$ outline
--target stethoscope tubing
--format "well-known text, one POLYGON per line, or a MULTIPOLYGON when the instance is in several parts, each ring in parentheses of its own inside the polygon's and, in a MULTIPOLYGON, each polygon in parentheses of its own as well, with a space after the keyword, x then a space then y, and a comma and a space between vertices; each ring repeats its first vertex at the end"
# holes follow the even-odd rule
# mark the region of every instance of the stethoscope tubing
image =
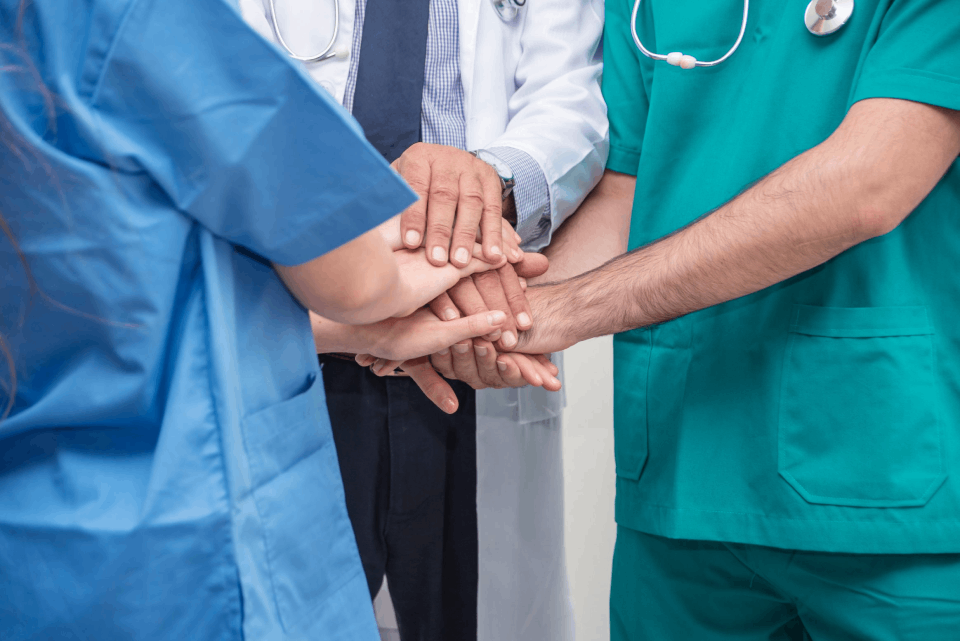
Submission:
MULTIPOLYGON (((728 59, 738 49, 744 36, 749 14, 749 0, 744 0, 744 7, 741 27, 736 41, 730 50, 720 58, 712 61, 696 61, 695 66, 700 67, 712 67, 718 65, 728 59)), ((663 61, 667 61, 667 55, 657 54, 646 49, 638 36, 636 26, 639 8, 642 0, 635 0, 631 18, 631 33, 634 41, 639 50, 647 57, 654 60, 663 61)))
POLYGON ((337 54, 332 51, 338 35, 339 25, 339 0, 333 0, 334 6, 334 28, 333 33, 327 45, 319 54, 308 56, 301 56, 294 52, 287 44, 283 38, 277 17, 276 6, 276 0, 269 0, 271 18, 275 34, 280 44, 287 52, 290 57, 299 61, 306 62, 319 62, 336 56, 337 54))

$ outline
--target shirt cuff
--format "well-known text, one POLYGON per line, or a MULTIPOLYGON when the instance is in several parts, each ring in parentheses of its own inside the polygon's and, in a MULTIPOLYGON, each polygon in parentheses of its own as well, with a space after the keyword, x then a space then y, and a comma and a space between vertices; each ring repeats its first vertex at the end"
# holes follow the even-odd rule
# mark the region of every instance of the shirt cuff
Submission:
POLYGON ((532 251, 539 249, 544 245, 537 242, 548 238, 552 222, 548 184, 542 168, 529 154, 511 147, 494 147, 487 150, 508 165, 513 172, 515 183, 513 193, 516 206, 517 218, 516 231, 521 236, 523 248, 532 251))

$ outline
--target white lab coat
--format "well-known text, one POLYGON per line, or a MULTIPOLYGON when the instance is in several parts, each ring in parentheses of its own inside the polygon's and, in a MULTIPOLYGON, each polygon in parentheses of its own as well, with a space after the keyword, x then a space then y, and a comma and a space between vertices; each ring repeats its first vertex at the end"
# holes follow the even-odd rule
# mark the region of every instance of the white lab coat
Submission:
MULTIPOLYGON (((603 0, 529 0, 513 22, 503 23, 489 0, 458 1, 461 71, 465 100, 467 149, 509 146, 527 152, 541 167, 548 183, 553 231, 572 213, 600 178, 608 151, 608 124, 599 86, 600 64, 595 55, 602 30, 603 0)), ((564 395, 535 388, 515 390, 484 390, 477 397, 477 497, 479 532, 478 641, 564 641, 574 638, 563 542, 563 485, 560 424, 564 395)), ((277 0, 280 22, 286 42, 302 55, 324 46, 332 33, 332 0, 277 0)), ((343 57, 306 65, 309 74, 342 103, 350 65, 349 54, 354 35, 355 0, 340 0, 338 49, 343 57)), ((239 0, 243 16, 265 37, 274 41, 266 0, 239 0)), ((548 235, 535 248, 546 245, 548 235)))

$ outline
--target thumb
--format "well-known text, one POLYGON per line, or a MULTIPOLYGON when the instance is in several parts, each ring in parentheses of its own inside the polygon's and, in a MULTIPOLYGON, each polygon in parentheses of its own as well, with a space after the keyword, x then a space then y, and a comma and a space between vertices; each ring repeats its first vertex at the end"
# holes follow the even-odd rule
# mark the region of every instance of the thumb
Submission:
POLYGON ((549 259, 542 254, 529 252, 524 254, 523 259, 518 263, 514 264, 514 268, 518 275, 527 278, 532 278, 541 275, 546 272, 549 266, 549 259))
POLYGON ((501 328, 506 321, 506 313, 497 310, 483 312, 455 320, 447 321, 440 324, 431 332, 435 347, 430 352, 435 352, 453 345, 457 343, 468 339, 487 335, 501 328))

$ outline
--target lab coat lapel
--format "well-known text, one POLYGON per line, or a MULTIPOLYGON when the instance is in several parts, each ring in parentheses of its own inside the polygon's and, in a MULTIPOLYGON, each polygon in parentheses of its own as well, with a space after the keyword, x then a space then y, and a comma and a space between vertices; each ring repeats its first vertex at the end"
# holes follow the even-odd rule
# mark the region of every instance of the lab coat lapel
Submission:
POLYGON ((474 89, 476 85, 475 78, 477 71, 477 55, 481 4, 490 0, 458 0, 458 11, 460 56, 461 80, 464 92, 464 104, 467 121, 468 140, 472 113, 473 97, 474 89))

